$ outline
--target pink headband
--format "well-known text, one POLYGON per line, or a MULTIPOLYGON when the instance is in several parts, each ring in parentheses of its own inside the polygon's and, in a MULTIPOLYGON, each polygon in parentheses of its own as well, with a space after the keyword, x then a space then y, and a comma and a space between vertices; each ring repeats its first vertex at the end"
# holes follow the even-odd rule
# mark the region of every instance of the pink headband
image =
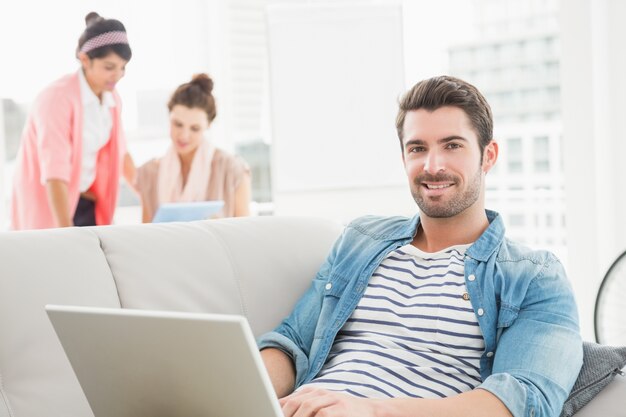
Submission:
POLYGON ((105 46, 117 44, 128 44, 127 35, 125 31, 112 31, 103 33, 92 38, 85 42, 81 48, 79 52, 86 53, 95 49, 105 46))

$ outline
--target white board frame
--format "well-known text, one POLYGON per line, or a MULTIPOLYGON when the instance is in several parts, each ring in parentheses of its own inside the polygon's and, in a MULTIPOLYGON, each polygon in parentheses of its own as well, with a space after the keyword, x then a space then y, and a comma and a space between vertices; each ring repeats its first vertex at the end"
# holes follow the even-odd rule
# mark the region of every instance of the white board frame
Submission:
POLYGON ((362 188, 366 187, 405 184, 406 180, 401 161, 401 150, 395 129, 398 98, 405 91, 402 10, 401 3, 360 3, 280 5, 267 7, 270 69, 270 93, 272 136, 272 176, 274 193, 362 188))

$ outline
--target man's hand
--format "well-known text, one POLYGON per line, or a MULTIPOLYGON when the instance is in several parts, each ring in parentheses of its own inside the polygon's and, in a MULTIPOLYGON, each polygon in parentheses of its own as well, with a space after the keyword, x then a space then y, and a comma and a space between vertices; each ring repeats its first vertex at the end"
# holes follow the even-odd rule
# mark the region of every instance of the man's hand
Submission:
POLYGON ((513 417, 506 407, 495 395, 483 389, 476 389, 457 395, 445 398, 430 399, 412 398, 370 399, 355 397, 346 394, 309 387, 304 387, 296 392, 279 400, 285 417, 378 417, 382 416, 415 417, 513 417))
POLYGON ((341 393, 310 387, 304 387, 301 390, 279 400, 283 412, 286 417, 310 417, 314 416, 333 417, 346 417, 350 416, 367 417, 375 417, 379 415, 378 411, 381 400, 360 398, 341 393))

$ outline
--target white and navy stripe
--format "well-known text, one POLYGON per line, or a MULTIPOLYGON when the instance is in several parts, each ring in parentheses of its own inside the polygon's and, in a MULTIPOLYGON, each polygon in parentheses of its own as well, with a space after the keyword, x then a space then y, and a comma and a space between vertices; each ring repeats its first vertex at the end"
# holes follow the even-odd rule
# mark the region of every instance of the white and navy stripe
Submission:
POLYGON ((375 271, 363 296, 355 310, 338 334, 324 367, 310 384, 322 388, 349 393, 356 396, 374 398, 412 397, 427 398, 446 397, 473 389, 480 384, 479 361, 484 349, 484 340, 475 315, 466 293, 463 257, 468 245, 455 246, 436 253, 424 253, 410 244, 390 253, 375 271))

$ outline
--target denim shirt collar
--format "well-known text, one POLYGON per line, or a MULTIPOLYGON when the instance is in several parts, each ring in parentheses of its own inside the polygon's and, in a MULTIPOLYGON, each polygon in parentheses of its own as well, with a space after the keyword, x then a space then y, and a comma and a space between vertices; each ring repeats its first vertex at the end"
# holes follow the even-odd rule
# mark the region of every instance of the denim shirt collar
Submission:
POLYGON ((505 229, 501 216, 497 212, 489 210, 485 210, 490 225, 466 252, 466 255, 478 261, 487 261, 497 249, 504 239, 505 229))
MULTIPOLYGON (((489 222, 489 226, 473 244, 466 250, 466 255, 478 261, 487 261, 500 245, 504 238, 505 228, 501 217, 497 212, 490 210, 485 210, 489 222)), ((405 223, 397 228, 395 236, 398 239, 406 239, 414 237, 420 222, 419 212, 405 223)))

